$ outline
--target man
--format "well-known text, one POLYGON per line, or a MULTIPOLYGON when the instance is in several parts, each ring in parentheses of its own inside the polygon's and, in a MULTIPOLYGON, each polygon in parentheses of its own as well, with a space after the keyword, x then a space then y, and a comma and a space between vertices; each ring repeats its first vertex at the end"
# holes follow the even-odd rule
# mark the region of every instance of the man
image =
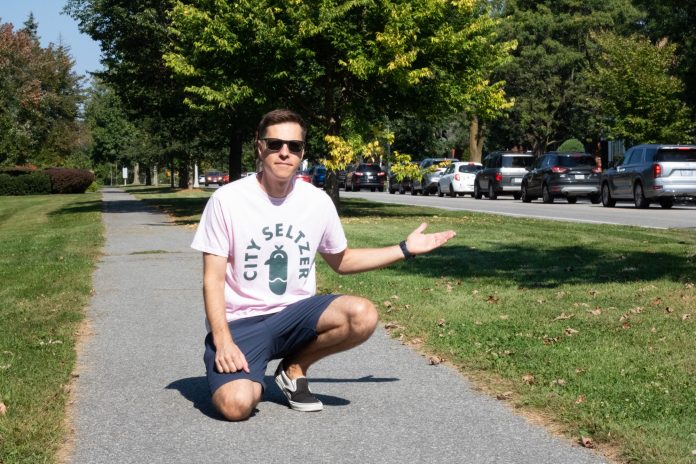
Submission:
POLYGON ((455 235, 453 231, 423 234, 427 224, 422 224, 399 245, 375 249, 349 249, 335 206, 324 192, 305 182, 295 182, 295 175, 304 155, 306 126, 300 115, 288 110, 275 110, 263 116, 257 131, 255 148, 263 169, 255 176, 246 177, 218 189, 211 197, 203 213, 192 247, 203 252, 204 276, 204 300, 209 332, 206 338, 204 360, 214 405, 226 419, 236 421, 248 418, 262 397, 265 370, 270 359, 281 359, 275 374, 276 382, 288 400, 291 408, 300 411, 319 411, 324 406, 310 391, 306 375, 309 367, 324 357, 356 346, 368 339, 376 327, 378 316, 375 306, 365 298, 347 295, 316 295, 315 260, 317 251, 334 271, 343 274, 372 270, 418 254, 425 253, 443 244, 455 235))

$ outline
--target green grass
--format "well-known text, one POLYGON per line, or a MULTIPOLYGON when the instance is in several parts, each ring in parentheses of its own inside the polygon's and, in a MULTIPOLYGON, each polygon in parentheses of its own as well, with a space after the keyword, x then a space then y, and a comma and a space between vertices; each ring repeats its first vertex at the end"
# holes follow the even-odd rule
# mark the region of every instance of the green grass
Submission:
POLYGON ((75 338, 91 292, 91 276, 104 237, 100 218, 101 200, 98 194, 0 197, 0 322, 0 399, 7 407, 7 413, 0 418, 0 464, 53 462, 66 434, 63 421, 69 383, 75 364, 75 338))
MULTIPOLYGON (((455 229, 457 237, 435 252, 379 271, 349 276, 334 275, 320 259, 318 269, 320 291, 362 294, 380 306, 382 321, 390 324, 392 335, 416 342, 423 349, 456 365, 490 394, 504 398, 516 407, 547 419, 574 441, 587 436, 604 450, 616 450, 621 461, 640 463, 693 463, 696 437, 696 232, 681 230, 657 230, 615 226, 546 221, 343 200, 340 214, 350 243, 366 246, 395 245, 422 221, 430 223, 429 230, 455 229)), ((207 193, 187 193, 184 201, 178 200, 183 194, 163 191, 138 194, 182 214, 184 223, 192 223, 203 208, 207 193)))

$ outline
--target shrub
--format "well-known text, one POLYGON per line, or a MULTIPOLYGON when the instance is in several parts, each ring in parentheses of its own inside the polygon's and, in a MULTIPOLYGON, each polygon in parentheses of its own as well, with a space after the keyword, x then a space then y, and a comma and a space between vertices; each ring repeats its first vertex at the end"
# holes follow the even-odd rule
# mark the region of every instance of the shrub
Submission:
POLYGON ((99 183, 95 181, 90 184, 86 191, 92 193, 97 192, 99 191, 101 187, 99 183))
POLYGON ((563 142, 559 147, 557 151, 566 153, 571 152, 585 152, 585 148, 583 143, 577 139, 571 138, 563 142))
POLYGON ((93 173, 85 169, 59 168, 50 168, 43 171, 50 177, 51 183, 51 193, 67 194, 72 193, 84 193, 91 184, 95 181, 95 177, 93 173))
POLYGON ((49 176, 40 172, 30 172, 32 173, 20 175, 12 175, 4 173, 0 173, 0 195, 26 195, 51 194, 51 181, 49 176))

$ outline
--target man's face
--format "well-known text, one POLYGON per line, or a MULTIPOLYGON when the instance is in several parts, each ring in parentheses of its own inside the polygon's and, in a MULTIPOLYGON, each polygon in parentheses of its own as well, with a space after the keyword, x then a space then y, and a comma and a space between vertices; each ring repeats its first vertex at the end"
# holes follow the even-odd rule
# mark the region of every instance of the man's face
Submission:
POLYGON ((302 129, 299 124, 292 122, 287 122, 266 127, 265 135, 257 143, 257 150, 262 162, 264 175, 268 176, 268 180, 285 181, 293 178, 301 162, 304 153, 302 129), (299 151, 296 143, 282 143, 282 141, 289 142, 293 141, 298 142, 302 142, 302 146, 299 151))

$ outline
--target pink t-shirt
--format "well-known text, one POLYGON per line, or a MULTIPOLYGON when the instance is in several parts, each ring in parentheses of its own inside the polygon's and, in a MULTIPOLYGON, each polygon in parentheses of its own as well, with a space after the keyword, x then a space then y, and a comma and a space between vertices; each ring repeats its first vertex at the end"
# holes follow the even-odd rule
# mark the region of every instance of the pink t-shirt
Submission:
POLYGON ((347 241, 334 204, 326 193, 306 182, 297 181, 288 197, 279 199, 268 197, 255 176, 248 176, 219 188, 210 198, 203 213, 191 247, 200 251, 228 258, 225 285, 226 316, 228 321, 278 312, 290 304, 316 294, 315 259, 317 252, 336 254, 346 249, 347 241))

